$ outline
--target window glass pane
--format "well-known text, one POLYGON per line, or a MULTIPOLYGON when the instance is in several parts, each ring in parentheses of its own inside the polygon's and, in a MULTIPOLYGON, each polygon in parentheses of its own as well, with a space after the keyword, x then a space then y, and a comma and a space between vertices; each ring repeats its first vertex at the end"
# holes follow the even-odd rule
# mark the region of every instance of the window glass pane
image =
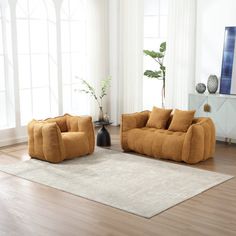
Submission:
POLYGON ((18 32, 17 37, 18 49, 18 53, 20 54, 24 53, 25 54, 29 54, 29 26, 27 21, 25 20, 17 20, 17 30, 18 32))
POLYGON ((72 88, 71 93, 72 91, 72 106, 71 110, 76 112, 78 114, 82 115, 86 115, 90 114, 90 100, 89 100, 87 95, 83 93, 82 93, 77 89, 80 88, 78 85, 73 85, 72 88))
POLYGON ((62 50, 63 54, 65 52, 70 52, 70 25, 68 21, 61 21, 61 38, 62 50))
POLYGON ((37 89, 33 89, 33 116, 37 119, 44 119, 50 116, 50 104, 49 89, 47 88, 35 88, 37 89))
POLYGON ((168 0, 160 0, 160 15, 166 15, 167 17, 168 13, 168 0))
POLYGON ((48 28, 49 36, 49 48, 48 46, 50 56, 54 61, 54 63, 56 63, 57 57, 57 45, 56 41, 57 43, 56 32, 56 24, 54 23, 49 22, 48 24, 49 30, 48 28))
POLYGON ((82 20, 82 22, 71 22, 71 48, 72 52, 82 52, 84 50, 85 40, 85 24, 82 20))
POLYGON ((144 37, 157 37, 155 38, 159 37, 159 17, 157 16, 145 16, 144 19, 144 37))
MULTIPOLYGON (((4 57, 2 56, 0 56, 0 91, 3 90, 5 90, 5 76, 4 61, 4 57)), ((2 102, 1 103, 2 105, 2 102)))
POLYGON ((0 128, 3 128, 7 126, 6 110, 6 103, 5 92, 0 91, 0 115, 1 113, 0 118, 0 128))
POLYGON ((20 55, 18 56, 19 70, 19 79, 20 77, 19 84, 21 89, 26 88, 30 88, 31 86, 30 66, 30 56, 28 55, 20 55))
POLYGON ((30 89, 20 90, 20 96, 21 112, 21 121, 22 125, 26 125, 32 118, 32 104, 31 93, 30 89))
POLYGON ((61 26, 62 48, 62 66, 63 88, 63 108, 64 112, 84 114, 89 111, 89 100, 88 96, 81 97, 82 95, 75 91, 75 89, 79 90, 81 88, 80 84, 80 80, 74 78, 77 76, 81 78, 85 78, 86 71, 85 73, 86 37, 86 1, 82 0, 64 0, 62 5, 61 12, 61 26))
MULTIPOLYGON (((2 29, 0 28, 0 55, 4 54, 3 53, 3 49, 2 36, 2 29)), ((0 27, 3 27, 2 26, 2 22, 0 17, 0 27)))
POLYGON ((46 12, 47 5, 45 5, 44 1, 40 0, 41 1, 37 0, 30 0, 29 3, 29 10, 30 16, 31 18, 42 19, 46 19, 47 17, 47 10, 46 12))
POLYGON ((32 70, 32 86, 35 87, 48 86, 49 84, 49 75, 48 60, 48 56, 46 55, 33 55, 31 56, 32 70))
POLYGON ((63 53, 62 56, 62 74, 63 84, 70 84, 71 82, 71 61, 70 57, 71 59, 71 54, 67 53, 63 53))
POLYGON ((17 1, 17 5, 16 9, 17 15, 19 18, 24 18, 28 16, 28 0, 19 0, 21 1, 17 1))
MULTIPOLYGON (((149 50, 155 50, 153 51, 159 50, 159 46, 158 41, 156 38, 145 38, 144 43, 144 49, 149 50)), ((143 57, 146 58, 146 57, 147 56, 143 57)))
POLYGON ((12 52, 11 48, 12 46, 11 35, 10 20, 9 16, 10 14, 10 10, 8 6, 3 7, 5 8, 0 9, 1 15, 4 10, 4 13, 0 19, 0 115, 0 128, 3 129, 14 127, 15 123, 14 106, 13 79, 12 66, 12 52))
POLYGON ((71 55, 72 61, 71 60, 72 66, 72 82, 74 83, 78 83, 78 79, 77 79, 74 77, 85 78, 85 74, 84 55, 75 53, 74 53, 71 55))
POLYGON ((163 38, 167 38, 167 16, 160 16, 160 37, 163 38))
POLYGON ((145 0, 144 9, 144 15, 158 15, 159 11, 159 1, 161 0, 145 0))
POLYGON ((86 12, 85 5, 85 1, 87 0, 72 0, 68 1, 70 2, 70 15, 73 20, 83 20, 85 17, 86 12))
POLYGON ((48 39, 47 26, 47 22, 45 21, 41 21, 34 20, 30 21, 30 31, 31 49, 31 53, 47 53, 48 51, 48 39))
POLYGON ((57 115, 58 111, 58 92, 57 69, 56 27, 55 20, 55 7, 53 2, 49 0, 18 0, 16 13, 17 17, 18 37, 19 37, 18 48, 20 90, 20 101, 22 125, 28 123, 33 118, 39 119, 51 116, 50 114, 57 115), (24 13, 26 17, 22 17, 24 13), (55 106, 51 106, 52 102, 55 106), (28 101, 26 101, 28 95, 28 101))
POLYGON ((71 85, 64 85, 63 88, 63 110, 64 112, 69 111, 67 112, 71 111, 71 103, 72 105, 71 98, 72 100, 71 93, 71 85))

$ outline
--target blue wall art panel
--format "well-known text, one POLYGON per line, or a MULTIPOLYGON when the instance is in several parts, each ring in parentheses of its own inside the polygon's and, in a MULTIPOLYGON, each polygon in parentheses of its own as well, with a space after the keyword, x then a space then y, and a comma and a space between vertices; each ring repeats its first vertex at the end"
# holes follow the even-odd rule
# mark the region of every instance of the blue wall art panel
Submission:
POLYGON ((236 27, 226 27, 225 30, 225 35, 224 44, 223 55, 221 73, 220 93, 223 94, 236 94, 236 41, 236 27))

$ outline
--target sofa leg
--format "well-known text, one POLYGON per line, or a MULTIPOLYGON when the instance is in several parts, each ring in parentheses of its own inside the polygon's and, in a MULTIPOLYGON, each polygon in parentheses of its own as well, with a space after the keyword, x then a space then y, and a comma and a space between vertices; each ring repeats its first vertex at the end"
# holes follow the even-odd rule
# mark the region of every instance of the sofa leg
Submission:
POLYGON ((232 139, 230 138, 225 138, 225 144, 229 144, 229 146, 232 142, 232 139))

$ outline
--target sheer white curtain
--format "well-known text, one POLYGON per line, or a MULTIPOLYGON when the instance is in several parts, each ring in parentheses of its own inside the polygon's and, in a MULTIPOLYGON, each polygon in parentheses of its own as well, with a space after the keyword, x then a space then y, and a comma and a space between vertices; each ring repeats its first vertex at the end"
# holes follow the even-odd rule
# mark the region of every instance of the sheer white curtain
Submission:
POLYGON ((120 46, 121 58, 120 62, 121 75, 122 80, 120 86, 121 84, 120 97, 120 112, 123 113, 130 112, 134 112, 138 111, 142 109, 142 104, 143 64, 143 19, 144 15, 143 8, 143 0, 120 0, 120 27, 121 38, 120 46))
POLYGON ((166 88, 166 107, 185 109, 187 109, 188 105, 188 93, 194 89, 195 77, 195 67, 196 25, 196 0, 169 0, 168 28, 167 51, 167 65, 166 88))
POLYGON ((143 0, 110 0, 109 4, 110 44, 110 73, 112 77, 112 85, 110 99, 110 107, 111 117, 115 124, 119 123, 121 114, 134 112, 142 110, 142 95, 143 73, 143 22, 144 18, 143 5, 143 0))
MULTIPOLYGON (((108 0, 87 0, 87 49, 86 70, 87 74, 85 79, 87 79, 95 88, 99 94, 101 81, 109 76, 108 48, 108 0)), ((99 109, 96 102, 92 98, 88 98, 90 99, 90 113, 94 119, 98 118, 99 109)), ((108 112, 107 111, 107 101, 103 100, 104 113, 108 112)))

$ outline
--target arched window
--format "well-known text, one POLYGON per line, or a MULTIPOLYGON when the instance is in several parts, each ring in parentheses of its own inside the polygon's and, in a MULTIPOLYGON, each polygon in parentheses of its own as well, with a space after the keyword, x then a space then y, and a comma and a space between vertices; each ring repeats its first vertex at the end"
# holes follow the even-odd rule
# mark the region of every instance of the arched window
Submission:
POLYGON ((89 99, 86 95, 79 93, 80 87, 80 78, 86 79, 86 0, 64 0, 62 4, 61 11, 61 47, 62 65, 63 97, 63 111, 78 114, 89 114, 89 99))
POLYGON ((52 1, 48 0, 18 0, 16 8, 17 35, 19 72, 19 77, 21 124, 24 125, 32 118, 44 118, 48 116, 57 115, 58 111, 58 97, 57 68, 56 39, 56 22, 55 9, 52 1))
POLYGON ((11 34, 10 15, 10 11, 9 7, 6 2, 2 1, 0 4, 0 129, 4 129, 14 127, 15 123, 14 108, 13 82, 13 73, 12 56, 12 52, 11 48, 12 48, 11 34))

